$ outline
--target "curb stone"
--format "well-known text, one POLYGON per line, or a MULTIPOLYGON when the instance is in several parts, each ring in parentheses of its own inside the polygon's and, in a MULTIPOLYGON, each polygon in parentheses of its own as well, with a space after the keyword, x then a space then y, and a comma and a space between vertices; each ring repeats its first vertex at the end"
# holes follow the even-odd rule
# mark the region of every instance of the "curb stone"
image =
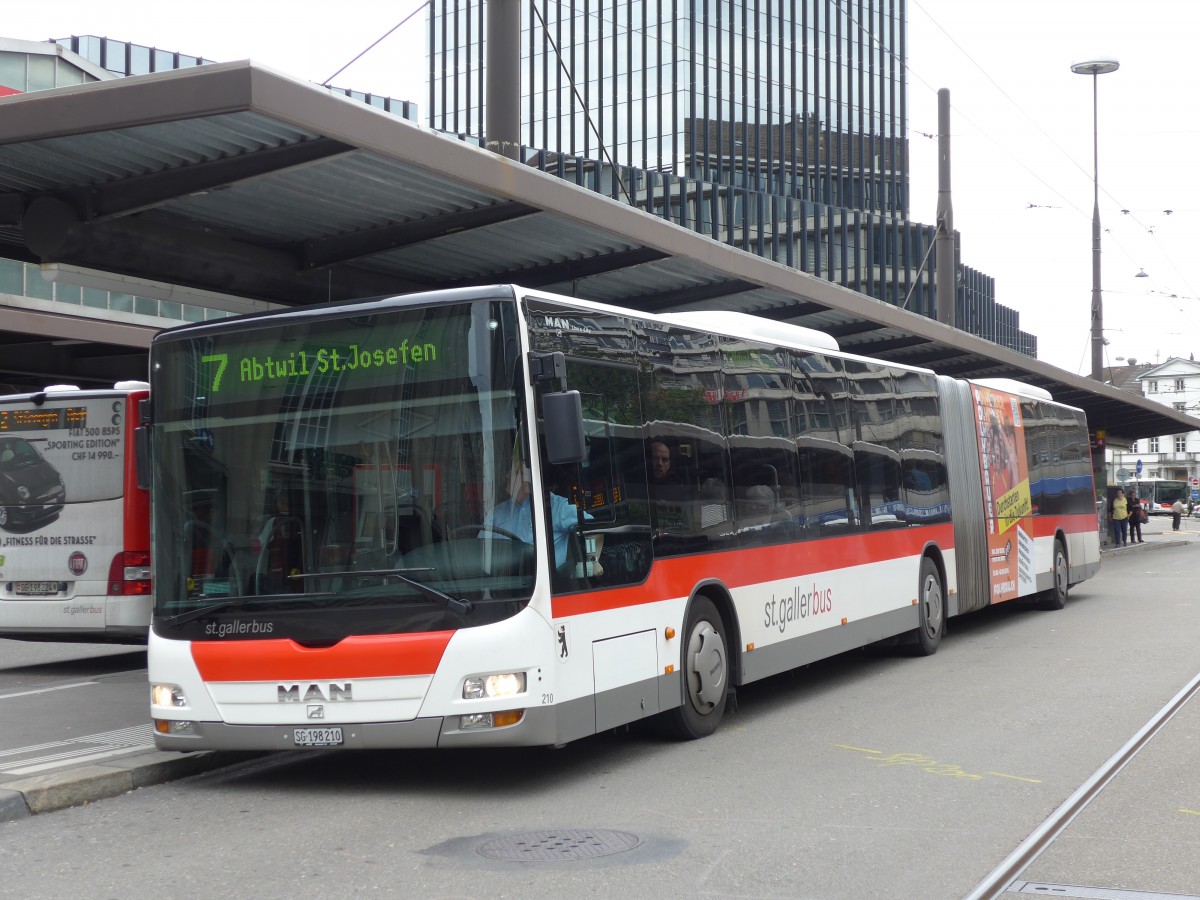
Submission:
POLYGON ((102 764, 90 765, 3 783, 0 787, 0 822, 10 821, 41 813, 77 806, 126 793, 135 789, 178 779, 268 755, 254 752, 202 751, 191 753, 152 751, 102 764))

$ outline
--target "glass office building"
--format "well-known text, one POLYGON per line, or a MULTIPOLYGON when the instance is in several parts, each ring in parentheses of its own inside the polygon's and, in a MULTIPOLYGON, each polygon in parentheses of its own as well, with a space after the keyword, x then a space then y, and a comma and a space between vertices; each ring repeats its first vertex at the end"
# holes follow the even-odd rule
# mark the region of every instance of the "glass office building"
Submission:
MULTIPOLYGON (((936 228, 909 221, 904 0, 568 0, 547 4, 521 0, 521 141, 524 161, 740 248, 931 317, 935 315, 932 246, 936 228)), ((486 88, 486 8, 484 0, 431 0, 429 37, 429 125, 479 141, 484 135, 486 88)), ((993 280, 957 262, 957 326, 1023 353, 1036 356, 1036 338, 1019 330, 1018 313, 995 303, 993 280)))

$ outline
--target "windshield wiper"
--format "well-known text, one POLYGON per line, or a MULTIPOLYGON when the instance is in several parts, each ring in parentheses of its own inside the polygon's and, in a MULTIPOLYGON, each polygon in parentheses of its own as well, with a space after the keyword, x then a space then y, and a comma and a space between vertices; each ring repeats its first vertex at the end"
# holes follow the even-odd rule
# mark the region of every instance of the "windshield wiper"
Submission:
POLYGON ((239 605, 244 602, 244 598, 237 598, 211 604, 166 617, 160 620, 162 624, 171 627, 184 624, 207 615, 215 613, 233 606, 239 605))
POLYGON ((469 600, 456 597, 407 576, 404 572, 430 572, 435 570, 431 567, 422 568, 392 569, 361 569, 291 574, 288 578, 299 579, 314 579, 333 576, 362 576, 392 578, 409 586, 427 598, 442 601, 446 607, 461 614, 469 614, 473 609, 473 603, 469 600))

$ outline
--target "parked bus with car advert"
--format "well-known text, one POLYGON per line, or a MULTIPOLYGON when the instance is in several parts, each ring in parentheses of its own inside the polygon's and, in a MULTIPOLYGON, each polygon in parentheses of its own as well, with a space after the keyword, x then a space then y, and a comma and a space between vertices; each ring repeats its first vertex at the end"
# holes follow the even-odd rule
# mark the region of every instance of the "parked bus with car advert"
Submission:
POLYGON ((108 389, 85 389, 59 384, 38 392, 0 396, 0 637, 35 640, 145 643, 151 611, 149 493, 137 486, 132 445, 139 401, 148 396, 148 383, 128 380, 108 389))

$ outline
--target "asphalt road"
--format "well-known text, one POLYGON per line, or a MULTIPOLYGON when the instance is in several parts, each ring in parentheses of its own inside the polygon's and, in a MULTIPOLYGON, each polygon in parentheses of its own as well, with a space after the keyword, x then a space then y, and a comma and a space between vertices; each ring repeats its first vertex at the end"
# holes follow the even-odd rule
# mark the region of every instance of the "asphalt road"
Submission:
MULTIPOLYGON (((917 660, 892 650, 863 650, 739 690, 737 708, 716 735, 694 743, 667 743, 643 728, 608 734, 557 749, 466 752, 327 752, 271 756, 61 811, 0 823, 0 897, 340 897, 367 893, 406 897, 549 897, 964 898, 1200 673, 1200 603, 1194 598, 1200 546, 1155 537, 1156 546, 1106 553, 1100 577, 1074 589, 1065 611, 1045 612, 1008 605, 956 620, 937 655, 917 660)), ((1009 895, 1151 900, 1167 893, 1200 898, 1200 701, 1186 704, 1012 883, 1009 895)), ((0 645, 0 723, 11 723, 3 695, 44 683, 36 661, 10 667, 0 645)), ((115 653, 97 664, 120 676, 124 661, 115 653)), ((63 659, 63 680, 88 675, 63 659)), ((75 687, 48 696, 83 697, 75 687)))

